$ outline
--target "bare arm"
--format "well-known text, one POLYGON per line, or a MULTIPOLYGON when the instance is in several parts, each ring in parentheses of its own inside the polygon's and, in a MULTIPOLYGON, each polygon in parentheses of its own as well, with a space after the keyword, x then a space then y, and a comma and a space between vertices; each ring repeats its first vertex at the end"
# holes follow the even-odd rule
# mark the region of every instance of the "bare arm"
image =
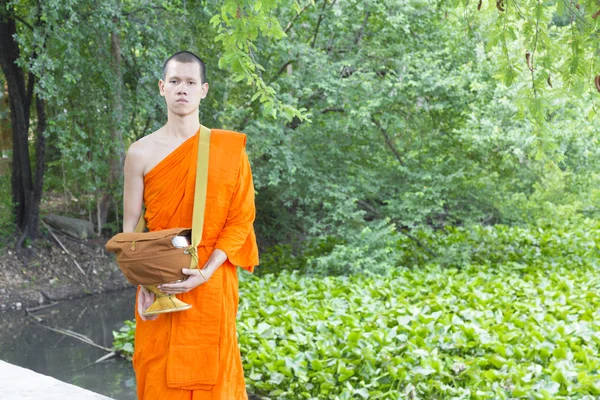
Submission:
MULTIPOLYGON (((123 226, 123 232, 134 232, 142 212, 144 185, 144 167, 143 146, 136 142, 130 146, 126 156, 124 168, 124 195, 123 226)), ((154 301, 154 295, 141 285, 137 299, 137 311, 142 321, 156 320, 159 316, 145 317, 143 313, 154 301)))
POLYGON ((126 156, 124 167, 124 189, 123 232, 134 232, 142 212, 144 185, 144 162, 143 149, 138 141, 130 146, 126 156))

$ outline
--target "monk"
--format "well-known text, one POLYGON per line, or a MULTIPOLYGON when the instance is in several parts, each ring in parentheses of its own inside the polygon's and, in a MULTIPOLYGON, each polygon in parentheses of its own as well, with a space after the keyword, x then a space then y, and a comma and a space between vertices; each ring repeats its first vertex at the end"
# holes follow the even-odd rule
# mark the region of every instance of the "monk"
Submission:
MULTIPOLYGON (((133 361, 139 400, 235 400, 247 398, 235 323, 238 306, 238 279, 236 265, 251 272, 258 263, 258 253, 253 226, 255 214, 253 181, 249 161, 245 149, 246 138, 244 134, 212 128, 210 145, 207 195, 202 240, 198 248, 198 269, 182 269, 189 278, 180 282, 159 285, 159 289, 168 294, 173 294, 193 307, 189 310, 149 317, 142 314, 154 300, 154 295, 142 287, 138 288, 136 304, 136 329, 133 361)), ((145 206, 145 221, 150 231, 181 227, 191 227, 193 210, 198 141, 200 133, 199 104, 207 95, 206 69, 202 60, 191 52, 179 52, 164 62, 162 79, 158 82, 160 93, 165 99, 168 112, 167 123, 155 132, 133 143, 128 150, 125 162, 124 207, 123 232, 133 232, 145 206)))

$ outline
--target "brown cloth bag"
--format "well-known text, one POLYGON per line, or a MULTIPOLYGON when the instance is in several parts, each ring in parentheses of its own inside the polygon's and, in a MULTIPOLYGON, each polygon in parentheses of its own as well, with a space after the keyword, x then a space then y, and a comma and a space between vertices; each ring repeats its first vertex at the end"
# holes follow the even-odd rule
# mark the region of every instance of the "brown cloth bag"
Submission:
POLYGON ((198 262, 197 247, 202 239, 202 235, 208 178, 208 168, 210 141, 210 130, 201 125, 198 149, 198 158, 196 172, 192 228, 175 228, 150 232, 142 232, 146 226, 143 213, 134 232, 120 233, 112 237, 106 244, 107 251, 116 253, 116 259, 119 266, 128 281, 135 285, 153 285, 174 282, 188 277, 181 272, 183 268, 197 269, 198 262), (186 247, 176 247, 173 243, 173 238, 177 236, 191 236, 191 244, 186 247))
POLYGON ((177 281, 188 277, 182 273, 182 268, 189 268, 192 257, 188 248, 178 248, 173 245, 172 241, 175 236, 189 236, 192 231, 188 228, 174 228, 170 229, 148 232, 121 233, 110 239, 106 246, 107 251, 116 253, 116 259, 119 266, 128 281, 135 285, 150 285, 166 283, 177 281))

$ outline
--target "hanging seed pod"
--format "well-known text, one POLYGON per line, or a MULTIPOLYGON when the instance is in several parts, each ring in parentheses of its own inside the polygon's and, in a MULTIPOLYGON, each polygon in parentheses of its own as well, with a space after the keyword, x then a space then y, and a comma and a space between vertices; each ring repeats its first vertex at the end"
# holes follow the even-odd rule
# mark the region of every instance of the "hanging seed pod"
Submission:
POLYGON ((501 12, 504 12, 505 10, 504 4, 504 0, 498 0, 496 1, 496 5, 497 9, 501 12))
POLYGON ((480 11, 482 6, 482 0, 480 0, 477 7, 477 10, 480 11))
POLYGON ((551 78, 549 75, 547 79, 547 83, 551 89, 552 87, 553 89, 552 81, 551 83, 551 78))
POLYGON ((600 15, 600 10, 598 11, 594 14, 592 16, 593 19, 595 19, 599 17, 600 15))
POLYGON ((600 92, 600 75, 597 75, 594 80, 595 85, 597 90, 600 92))
POLYGON ((533 72, 533 68, 532 61, 531 53, 528 51, 527 50, 525 55, 528 68, 531 72, 533 72))

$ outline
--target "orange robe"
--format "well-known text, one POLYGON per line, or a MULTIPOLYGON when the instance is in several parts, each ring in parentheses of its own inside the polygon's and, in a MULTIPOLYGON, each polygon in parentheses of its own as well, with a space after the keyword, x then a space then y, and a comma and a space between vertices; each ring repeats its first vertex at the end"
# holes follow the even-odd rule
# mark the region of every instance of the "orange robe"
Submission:
MULTIPOLYGON (((155 321, 142 321, 136 311, 136 330, 133 363, 136 376, 139 400, 230 400, 247 399, 239 347, 237 342, 235 321, 238 307, 238 281, 236 265, 252 272, 258 261, 258 252, 253 227, 255 212, 252 176, 245 148, 246 135, 222 130, 212 130, 210 147, 207 198, 202 240, 198 248, 199 266, 204 266, 214 248, 224 251, 228 258, 207 282, 177 297, 192 306, 190 310, 160 315, 155 321)), ((149 172, 144 177, 144 201, 146 208, 145 217, 149 231, 180 227, 190 227, 192 220, 198 139, 197 134, 181 145, 149 172)))

